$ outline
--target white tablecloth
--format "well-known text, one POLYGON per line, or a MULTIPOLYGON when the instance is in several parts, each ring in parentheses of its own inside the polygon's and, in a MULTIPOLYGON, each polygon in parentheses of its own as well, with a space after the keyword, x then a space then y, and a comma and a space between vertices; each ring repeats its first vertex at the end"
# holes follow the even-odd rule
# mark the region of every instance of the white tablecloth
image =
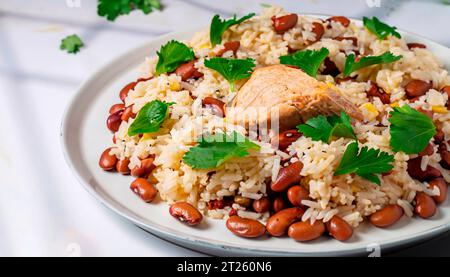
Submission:
MULTIPOLYGON (((113 23, 96 16, 96 0, 38 0, 0 0, 0 94, 2 103, 0 113, 0 255, 110 256, 114 255, 173 256, 195 256, 200 254, 163 241, 126 222, 96 202, 73 177, 63 158, 59 140, 59 128, 63 111, 79 85, 95 71, 114 57, 144 43, 161 34, 190 27, 208 25, 213 14, 218 13, 224 16, 259 11, 261 3, 277 3, 293 11, 307 13, 340 14, 359 18, 374 15, 400 28, 417 33, 450 47, 450 6, 443 5, 440 0, 432 1, 324 0, 294 1, 246 0, 239 1, 161 0, 165 7, 163 12, 156 12, 146 16, 139 11, 120 18, 113 23), (59 50, 61 38, 74 33, 79 34, 87 45, 78 55, 69 55, 59 50), (80 2, 81 6, 72 8, 67 4, 80 2)), ((429 254, 450 255, 450 238, 447 234, 442 238, 400 253, 402 255, 429 254)))

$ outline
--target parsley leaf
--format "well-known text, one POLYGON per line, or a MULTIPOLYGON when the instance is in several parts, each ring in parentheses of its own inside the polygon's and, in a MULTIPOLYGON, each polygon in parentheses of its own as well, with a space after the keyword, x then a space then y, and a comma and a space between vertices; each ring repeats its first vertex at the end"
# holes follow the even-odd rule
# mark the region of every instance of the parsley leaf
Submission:
POLYGON ((128 135, 133 136, 139 134, 150 133, 158 131, 160 128, 160 126, 168 116, 168 108, 175 103, 170 103, 162 102, 158 100, 153 100, 142 107, 138 114, 136 118, 130 126, 128 130, 128 135))
POLYGON ((380 184, 380 178, 376 175, 390 171, 393 167, 392 163, 394 160, 394 156, 376 149, 370 149, 366 146, 361 149, 358 154, 358 143, 355 141, 348 145, 339 165, 334 174, 334 176, 354 173, 359 176, 377 184, 380 184))
POLYGON ((394 110, 390 112, 391 117, 389 119, 391 124, 390 129, 391 138, 390 143, 391 146, 394 151, 402 151, 407 154, 417 154, 424 150, 432 137, 436 134, 436 130, 435 126, 430 118, 407 105, 394 108, 394 110))
POLYGON ((218 133, 201 137, 197 146, 190 148, 183 158, 183 162, 195 169, 212 169, 217 167, 229 160, 236 157, 244 157, 249 154, 248 149, 260 150, 260 146, 252 142, 237 132, 233 131, 230 135, 223 133, 218 133))
POLYGON ((397 28, 386 24, 386 23, 381 22, 376 16, 371 19, 364 17, 363 20, 364 25, 369 31, 377 36, 380 40, 384 40, 386 38, 390 35, 392 35, 400 39, 401 35, 396 31, 397 28))
POLYGON ((300 68, 306 73, 312 77, 316 77, 318 69, 322 63, 329 54, 329 50, 326 48, 322 48, 319 50, 310 50, 298 51, 292 54, 283 56, 280 57, 280 63, 283 64, 292 65, 300 68))
POLYGON ((193 50, 185 44, 175 40, 173 40, 162 46, 157 54, 159 58, 156 67, 156 72, 158 75, 163 73, 172 72, 177 69, 179 65, 190 61, 196 58, 193 50))
POLYGON ((350 76, 351 73, 360 69, 366 67, 377 64, 385 64, 394 62, 399 60, 403 57, 401 56, 396 56, 390 52, 385 52, 384 54, 377 56, 368 56, 362 57, 359 61, 355 62, 355 56, 353 53, 348 56, 345 63, 344 74, 345 77, 350 76))
POLYGON ((218 44, 222 43, 222 36, 225 31, 232 26, 235 25, 239 24, 252 17, 255 16, 255 13, 251 13, 239 19, 236 18, 236 15, 233 16, 233 18, 226 20, 222 20, 218 14, 216 14, 213 18, 211 22, 210 29, 210 41, 213 47, 218 44))
POLYGON ((74 54, 78 52, 84 45, 84 44, 80 38, 75 34, 68 36, 61 41, 60 49, 62 50, 66 50, 69 53, 74 54))
POLYGON ((297 128, 304 135, 311 138, 316 141, 322 141, 326 143, 329 143, 332 137, 332 136, 349 138, 356 139, 356 136, 350 122, 350 118, 345 112, 341 112, 340 116, 335 115, 328 117, 321 115, 314 118, 309 119, 305 124, 298 125, 297 128))
POLYGON ((253 59, 231 59, 219 57, 215 57, 204 61, 205 66, 218 72, 229 82, 231 91, 235 91, 234 90, 235 81, 243 79, 250 77, 254 67, 255 67, 255 63, 253 59))
POLYGON ((122 15, 127 15, 132 11, 136 9, 140 9, 144 14, 148 14, 155 9, 161 10, 161 5, 159 0, 98 0, 97 12, 99 16, 103 16, 107 18, 107 20, 114 21, 118 17, 122 15))

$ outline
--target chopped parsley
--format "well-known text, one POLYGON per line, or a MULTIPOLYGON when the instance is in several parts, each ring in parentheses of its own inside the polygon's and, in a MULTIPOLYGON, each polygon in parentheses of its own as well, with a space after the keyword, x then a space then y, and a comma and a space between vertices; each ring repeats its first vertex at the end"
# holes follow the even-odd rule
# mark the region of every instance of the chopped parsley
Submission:
POLYGON ((384 54, 377 56, 368 56, 362 57, 359 61, 355 61, 355 56, 353 53, 348 56, 345 63, 344 74, 345 77, 350 76, 351 73, 360 69, 366 67, 378 64, 385 64, 394 62, 399 60, 403 57, 401 56, 396 56, 390 52, 385 52, 384 54))
POLYGON ((80 38, 75 34, 68 36, 61 41, 60 49, 62 50, 66 50, 68 53, 75 54, 84 46, 84 44, 80 38))
POLYGON ((249 78, 255 66, 255 61, 252 59, 232 59, 219 57, 215 57, 204 61, 205 66, 218 72, 229 82, 231 91, 234 91, 235 87, 235 82, 239 80, 249 78))
POLYGON ((297 67, 301 69, 306 73, 312 77, 316 77, 319 68, 325 59, 329 54, 329 50, 326 48, 322 48, 319 50, 310 50, 298 51, 292 54, 283 56, 280 57, 280 63, 283 64, 292 65, 297 67))
POLYGON ((196 58, 193 50, 185 44, 175 40, 170 40, 167 44, 163 45, 157 53, 158 57, 158 62, 156 66, 156 72, 158 75, 163 73, 172 72, 176 70, 181 64, 188 62, 196 58))
POLYGON ((393 111, 390 112, 389 122, 391 123, 390 130, 391 137, 390 144, 394 151, 401 151, 407 154, 417 154, 423 151, 432 137, 436 134, 436 130, 435 126, 430 118, 407 105, 400 107, 395 107, 393 111))
POLYGON ((235 14, 232 19, 222 20, 219 15, 216 14, 213 18, 211 22, 210 29, 210 40, 211 44, 213 47, 218 44, 222 43, 222 36, 225 31, 232 26, 235 25, 239 24, 249 19, 254 16, 255 16, 255 13, 251 13, 239 19, 236 18, 235 14))
POLYGON ((158 100, 153 100, 142 107, 138 114, 136 118, 130 126, 128 130, 128 135, 133 136, 139 134, 149 133, 156 132, 160 129, 160 126, 168 116, 169 107, 175 103, 170 103, 162 102, 158 100))
POLYGON ((142 10, 143 14, 148 14, 155 9, 159 10, 161 9, 161 5, 159 0, 98 0, 97 11, 98 15, 107 18, 107 20, 114 21, 118 17, 122 15, 128 15, 131 11, 136 10, 142 10))
POLYGON ((356 136, 350 122, 350 118, 345 112, 341 112, 340 116, 335 115, 327 117, 320 115, 316 117, 310 119, 304 124, 298 125, 297 128, 304 136, 309 137, 316 141, 322 141, 326 143, 330 143, 332 136, 338 137, 342 137, 356 139, 356 136))
POLYGON ((198 142, 198 145, 190 148, 183 158, 183 162, 195 169, 213 169, 218 167, 230 159, 238 157, 244 157, 249 155, 249 149, 259 150, 260 146, 252 142, 248 139, 234 131, 230 135, 223 133, 217 133, 213 135, 202 136, 198 142))
POLYGON ((380 184, 380 178, 376 175, 390 171, 393 167, 392 163, 394 160, 394 156, 376 149, 369 148, 366 146, 359 150, 358 147, 358 143, 355 141, 348 145, 337 169, 334 174, 334 176, 353 173, 376 184, 380 184))
POLYGON ((366 27, 367 31, 368 30, 372 33, 378 37, 378 39, 383 40, 387 38, 390 35, 394 36, 400 39, 401 35, 396 31, 396 27, 394 27, 380 21, 377 17, 373 17, 372 19, 365 17, 363 19, 364 26, 366 27))

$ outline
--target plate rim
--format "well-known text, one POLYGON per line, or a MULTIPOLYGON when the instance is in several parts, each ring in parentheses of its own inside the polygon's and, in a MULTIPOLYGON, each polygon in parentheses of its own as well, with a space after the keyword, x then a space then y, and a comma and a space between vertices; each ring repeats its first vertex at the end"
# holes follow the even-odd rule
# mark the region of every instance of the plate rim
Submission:
MULTIPOLYGON (((65 108, 62 117, 60 127, 60 144, 65 161, 72 173, 85 190, 100 203, 111 211, 161 239, 167 240, 177 245, 185 246, 194 251, 200 247, 205 251, 209 253, 217 251, 221 253, 254 256, 266 255, 273 256, 343 256, 356 255, 367 253, 367 249, 356 246, 352 248, 334 251, 302 252, 290 251, 282 252, 278 250, 270 249, 263 250, 256 248, 211 242, 205 239, 196 238, 177 230, 169 231, 159 230, 157 223, 146 223, 142 222, 134 215, 132 211, 126 212, 119 209, 116 204, 106 199, 99 193, 89 183, 85 181, 81 174, 73 163, 68 150, 69 149, 65 135, 69 124, 69 115, 75 107, 77 98, 85 92, 95 80, 95 79, 114 65, 127 58, 131 53, 139 51, 146 48, 158 40, 169 40, 192 34, 205 28, 194 27, 182 30, 155 37, 139 46, 130 49, 102 65, 92 73, 90 73, 88 78, 81 83, 65 108)), ((379 244, 384 251, 429 239, 450 230, 450 222, 445 223, 404 238, 392 238, 379 244)), ((425 37, 409 31, 398 29, 401 34, 417 38, 436 47, 450 48, 425 37)), ((323 19, 331 16, 329 15, 312 13, 302 15, 315 17, 323 19)), ((349 17, 353 22, 362 25, 362 20, 349 17)))

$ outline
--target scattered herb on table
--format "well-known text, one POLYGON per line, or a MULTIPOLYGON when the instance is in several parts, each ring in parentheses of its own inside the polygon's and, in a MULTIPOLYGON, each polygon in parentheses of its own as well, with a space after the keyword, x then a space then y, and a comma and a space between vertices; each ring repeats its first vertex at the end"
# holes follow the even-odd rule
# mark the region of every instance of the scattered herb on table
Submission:
POLYGON ((350 118, 345 112, 341 112, 340 116, 335 115, 327 117, 320 115, 316 117, 310 119, 304 124, 298 125, 297 128, 304 136, 309 137, 316 141, 322 141, 326 143, 330 143, 332 136, 338 137, 342 137, 356 139, 356 136, 350 122, 350 118))
POLYGON ((235 87, 235 82, 239 80, 249 78, 255 66, 255 61, 252 59, 232 59, 226 58, 216 57, 204 61, 205 66, 218 72, 229 82, 231 91, 234 91, 235 87))
POLYGON ((385 52, 384 54, 377 56, 368 56, 362 57, 359 61, 355 61, 355 56, 353 53, 348 56, 345 63, 344 72, 344 76, 350 76, 351 73, 360 69, 366 67, 378 64, 385 64, 395 62, 401 59, 402 58, 401 54, 399 57, 395 55, 390 52, 385 52))
POLYGON ((159 74, 175 71, 181 64, 188 62, 196 58, 193 50, 185 44, 175 40, 171 40, 160 48, 160 51, 157 52, 158 58, 158 62, 156 66, 156 73, 159 74))
POLYGON ((435 126, 430 118, 407 105, 394 108, 394 110, 390 112, 389 122, 391 123, 390 130, 391 137, 390 144, 394 151, 401 151, 407 154, 417 154, 424 150, 432 137, 436 134, 436 130, 435 126))
POLYGON ((131 11, 136 10, 141 10, 144 14, 148 14, 154 10, 161 10, 161 5, 159 0, 98 0, 97 12, 99 16, 106 17, 107 20, 114 21, 118 17, 122 15, 128 15, 131 11))
POLYGON ((255 13, 251 13, 247 15, 246 15, 239 19, 236 18, 235 14, 232 19, 222 20, 219 15, 216 14, 213 18, 211 22, 210 29, 210 40, 211 44, 213 47, 218 44, 222 43, 222 36, 225 31, 232 26, 235 25, 239 24, 249 19, 254 16, 255 16, 255 13))
POLYGON ((84 44, 80 38, 75 34, 68 36, 61 41, 60 49, 62 50, 66 50, 69 53, 74 54, 78 53, 80 49, 84 46, 84 44))
POLYGON ((175 103, 170 103, 162 102, 158 100, 153 100, 142 107, 138 114, 136 118, 130 126, 128 130, 128 135, 132 136, 140 134, 156 132, 160 129, 160 126, 164 121, 167 117, 169 112, 169 107, 175 103))
POLYGON ((377 17, 373 17, 372 19, 365 17, 364 16, 363 21, 364 25, 368 31, 369 30, 372 33, 378 37, 378 39, 382 40, 386 39, 389 35, 391 35, 400 39, 401 35, 396 31, 396 27, 394 27, 380 21, 377 17))
POLYGON ((376 174, 388 172, 393 168, 392 162, 394 161, 394 156, 376 149, 369 148, 366 146, 359 150, 357 142, 353 142, 348 145, 337 169, 334 174, 335 176, 345 174, 349 174, 353 173, 376 184, 380 184, 380 179, 376 174))
POLYGON ((283 64, 292 65, 297 67, 301 69, 306 73, 312 77, 316 77, 319 68, 325 59, 329 54, 329 50, 326 48, 322 48, 319 50, 310 50, 298 51, 292 54, 283 56, 280 57, 280 63, 283 64))

